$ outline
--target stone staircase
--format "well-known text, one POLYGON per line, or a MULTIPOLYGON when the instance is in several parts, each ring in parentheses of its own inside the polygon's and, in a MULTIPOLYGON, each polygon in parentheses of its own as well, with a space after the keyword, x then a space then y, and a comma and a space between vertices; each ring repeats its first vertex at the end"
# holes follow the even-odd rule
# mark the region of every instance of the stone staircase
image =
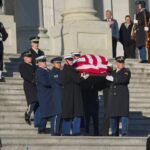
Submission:
MULTIPOLYGON (((23 82, 18 72, 18 67, 21 61, 19 55, 9 54, 5 54, 5 67, 4 74, 6 77, 6 83, 0 83, 0 135, 2 143, 2 150, 57 150, 71 150, 69 149, 78 150, 146 150, 146 141, 147 137, 150 133, 150 65, 146 64, 139 64, 137 60, 127 60, 127 67, 131 68, 132 76, 130 86, 130 109, 129 132, 130 137, 89 137, 85 136, 75 137, 51 137, 49 134, 45 135, 38 135, 36 130, 33 126, 29 126, 25 123, 24 118, 24 113, 26 110, 26 103, 22 84, 23 82)), ((102 122, 103 114, 103 101, 100 101, 100 123, 102 122)))

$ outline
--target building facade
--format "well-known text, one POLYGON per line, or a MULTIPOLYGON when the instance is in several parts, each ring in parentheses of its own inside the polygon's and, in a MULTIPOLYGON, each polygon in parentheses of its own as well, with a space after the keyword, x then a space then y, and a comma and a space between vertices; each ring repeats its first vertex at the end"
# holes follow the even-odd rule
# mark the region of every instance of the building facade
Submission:
MULTIPOLYGON (((9 39, 6 41, 5 46, 6 53, 20 53, 28 49, 30 45, 29 37, 38 34, 41 38, 41 48, 45 50, 47 54, 55 55, 59 55, 63 53, 62 50, 71 49, 72 52, 79 49, 83 50, 90 49, 87 51, 93 53, 93 49, 100 50, 97 48, 105 44, 103 50, 108 49, 111 51, 111 46, 110 31, 108 28, 107 24, 102 22, 105 17, 105 10, 109 9, 112 10, 114 18, 118 20, 119 26, 124 20, 124 16, 130 14, 133 19, 134 11, 134 0, 10 0, 3 0, 3 7, 1 11, 0 19, 6 27, 9 34, 9 39), (73 44, 75 40, 77 44, 73 44), (87 42, 88 40, 91 41, 93 42, 87 42), (79 32, 81 34, 75 34, 79 32), (78 30, 80 27, 80 31, 78 30), (87 28, 87 30, 84 29, 87 28)), ((122 48, 120 44, 118 44, 118 54, 122 54, 122 48)), ((150 5, 150 0, 146 0, 147 5, 148 9, 150 5)))

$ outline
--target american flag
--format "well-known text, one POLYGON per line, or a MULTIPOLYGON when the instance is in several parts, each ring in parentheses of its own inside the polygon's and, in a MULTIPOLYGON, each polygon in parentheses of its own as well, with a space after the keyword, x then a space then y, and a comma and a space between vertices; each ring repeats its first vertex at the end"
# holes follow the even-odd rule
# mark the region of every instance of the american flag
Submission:
POLYGON ((102 56, 100 56, 91 54, 89 55, 83 55, 78 59, 74 62, 74 65, 76 69, 77 70, 81 73, 85 73, 100 74, 106 74, 108 70, 107 63, 108 65, 108 61, 106 57, 102 56))

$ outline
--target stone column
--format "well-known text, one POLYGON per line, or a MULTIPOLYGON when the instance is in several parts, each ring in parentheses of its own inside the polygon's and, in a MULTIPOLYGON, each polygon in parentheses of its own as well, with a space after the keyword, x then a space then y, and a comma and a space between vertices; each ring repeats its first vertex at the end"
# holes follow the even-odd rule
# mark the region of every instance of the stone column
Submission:
POLYGON ((96 13, 97 13, 95 9, 94 10, 94 5, 93 0, 65 0, 65 9, 62 15, 64 17, 64 21, 77 20, 91 20, 89 21, 94 20, 92 21, 96 20, 100 20, 98 19, 100 18, 96 17, 96 13))
POLYGON ((38 0, 39 14, 39 34, 38 34, 40 38, 45 38, 46 37, 47 39, 48 35, 46 34, 47 32, 47 30, 44 26, 44 21, 43 16, 44 18, 43 11, 43 0, 38 0))
POLYGON ((56 51, 52 51, 54 55, 55 54, 63 54, 70 53, 76 51, 82 51, 82 54, 91 54, 103 55, 108 57, 112 57, 112 48, 111 31, 109 26, 107 22, 103 22, 96 16, 97 12, 94 8, 94 0, 65 0, 65 8, 62 14, 62 23, 55 26, 55 27, 51 28, 52 34, 53 48, 56 51))

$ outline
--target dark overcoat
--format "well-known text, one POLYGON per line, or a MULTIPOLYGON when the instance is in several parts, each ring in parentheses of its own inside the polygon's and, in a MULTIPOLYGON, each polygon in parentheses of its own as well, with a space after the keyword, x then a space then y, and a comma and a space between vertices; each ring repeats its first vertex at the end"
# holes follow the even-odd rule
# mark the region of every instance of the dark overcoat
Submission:
POLYGON ((53 83, 51 73, 49 69, 45 68, 46 69, 40 68, 38 67, 36 71, 36 78, 38 97, 39 104, 42 118, 50 117, 56 115, 58 113, 54 106, 55 106, 55 102, 53 96, 53 89, 52 87, 53 83))
POLYGON ((31 47, 29 50, 31 52, 32 56, 32 63, 35 68, 36 64, 35 66, 36 62, 36 58, 44 55, 44 52, 43 51, 39 49, 37 54, 35 51, 35 49, 34 51, 31 47))
POLYGON ((52 81, 53 95, 54 106, 52 107, 54 107, 57 114, 61 114, 62 110, 61 112, 61 100, 62 96, 61 95, 61 91, 62 85, 60 79, 61 70, 60 69, 52 68, 51 73, 52 77, 52 81))
POLYGON ((84 112, 87 114, 89 114, 93 113, 98 114, 99 108, 98 93, 98 91, 100 91, 104 89, 105 87, 105 77, 101 76, 103 77, 97 76, 91 76, 86 80, 82 81, 81 85, 82 89, 82 93, 84 108, 84 112))
POLYGON ((83 116, 83 104, 81 90, 80 83, 81 83, 83 79, 80 76, 76 71, 73 66, 66 65, 65 64, 61 74, 62 92, 62 117, 65 119, 71 119, 71 118, 83 116))
POLYGON ((136 43, 135 42, 132 38, 131 40, 131 33, 133 25, 133 23, 131 23, 128 27, 128 29, 125 25, 125 23, 122 23, 119 31, 120 36, 119 37, 119 41, 121 42, 123 46, 129 46, 136 43))
POLYGON ((146 34, 144 30, 145 25, 145 21, 144 17, 146 13, 147 22, 149 22, 150 14, 145 8, 145 10, 137 14, 137 18, 138 22, 136 34, 136 44, 138 48, 145 46, 146 41, 145 43, 146 35, 146 34))
POLYGON ((123 116, 124 117, 128 117, 129 115, 129 92, 128 85, 130 81, 131 75, 130 69, 124 68, 117 72, 115 71, 112 72, 112 76, 114 77, 114 82, 110 83, 108 98, 108 113, 109 117, 119 117, 123 116))
POLYGON ((25 95, 27 100, 27 104, 29 105, 35 102, 37 102, 37 91, 35 81, 35 70, 32 64, 22 63, 21 65, 20 63, 19 70, 20 74, 24 81, 23 84, 25 95))

